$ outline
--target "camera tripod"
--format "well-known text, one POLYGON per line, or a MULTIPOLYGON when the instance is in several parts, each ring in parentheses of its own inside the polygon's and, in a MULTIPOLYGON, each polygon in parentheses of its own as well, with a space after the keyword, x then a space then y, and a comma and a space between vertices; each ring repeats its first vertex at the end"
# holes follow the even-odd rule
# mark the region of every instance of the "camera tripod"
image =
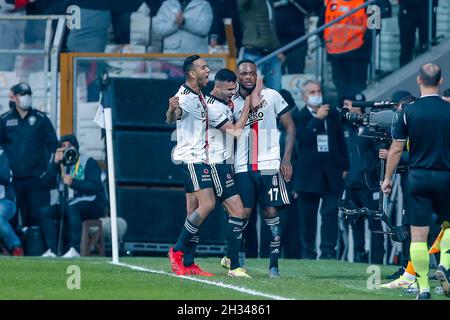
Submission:
MULTIPOLYGON (((59 207, 58 209, 60 214, 59 229, 58 240, 57 255, 60 256, 63 254, 63 235, 64 221, 68 204, 68 189, 67 185, 63 184, 61 180, 62 180, 62 176, 60 173, 59 178, 59 186, 58 190, 59 196, 59 207)), ((69 174, 70 172, 70 166, 66 166, 65 169, 65 174, 69 174)))
MULTIPOLYGON (((379 181, 379 192, 378 207, 375 211, 364 207, 359 209, 351 200, 344 199, 338 202, 340 220, 339 225, 340 230, 343 231, 344 237, 348 235, 344 223, 346 221, 351 225, 353 225, 360 219, 368 218, 382 221, 383 230, 373 232, 388 235, 393 242, 392 249, 389 259, 390 262, 397 251, 401 251, 401 243, 407 239, 407 234, 403 226, 394 226, 391 220, 393 211, 396 207, 401 209, 396 211, 401 214, 397 221, 401 220, 402 206, 400 180, 397 176, 394 180, 392 191, 386 198, 381 190, 381 186, 384 180, 385 170, 385 165, 386 161, 380 158, 379 181)), ((376 139, 380 144, 380 149, 388 149, 391 141, 388 137, 384 136, 375 137, 371 135, 370 139, 376 139)), ((344 258, 349 244, 344 239, 344 258)), ((385 251, 388 252, 387 247, 385 243, 385 251)))

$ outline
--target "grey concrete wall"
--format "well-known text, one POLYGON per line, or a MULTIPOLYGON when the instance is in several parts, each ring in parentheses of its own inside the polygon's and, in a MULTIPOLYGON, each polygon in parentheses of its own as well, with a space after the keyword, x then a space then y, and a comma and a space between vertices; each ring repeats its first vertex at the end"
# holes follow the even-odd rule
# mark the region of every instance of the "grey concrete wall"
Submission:
POLYGON ((437 46, 433 47, 431 51, 421 55, 405 66, 386 77, 379 82, 374 84, 364 91, 367 100, 386 100, 390 99, 393 93, 399 90, 407 90, 417 97, 419 96, 419 89, 416 80, 417 75, 420 68, 423 64, 431 62, 436 63, 442 68, 442 75, 444 79, 444 82, 441 88, 441 92, 445 89, 450 87, 450 40, 447 40, 437 46))

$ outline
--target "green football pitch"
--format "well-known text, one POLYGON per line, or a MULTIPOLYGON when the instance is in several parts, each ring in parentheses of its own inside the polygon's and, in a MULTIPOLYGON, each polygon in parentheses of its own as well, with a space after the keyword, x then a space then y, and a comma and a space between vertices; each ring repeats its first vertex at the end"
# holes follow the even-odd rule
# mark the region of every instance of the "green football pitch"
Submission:
MULTIPOLYGON (((0 257, 0 299, 14 300, 19 299, 43 299, 48 300, 59 299, 84 299, 109 300, 113 299, 154 300, 230 300, 280 299, 373 300, 410 300, 415 298, 414 294, 407 293, 402 289, 369 289, 368 285, 376 285, 376 275, 369 265, 334 261, 288 260, 280 260, 281 279, 269 279, 267 269, 268 259, 247 259, 248 269, 252 279, 231 278, 226 275, 226 271, 220 266, 220 257, 197 258, 199 265, 206 270, 215 273, 215 277, 177 277, 171 274, 168 259, 159 257, 128 257, 120 259, 121 265, 113 265, 108 258, 50 259, 35 257, 14 258, 10 257, 0 257)), ((380 266, 380 278, 382 283, 387 282, 386 277, 396 269, 394 266, 380 266)), ((439 284, 434 280, 430 280, 432 294, 439 284)), ((433 294, 432 299, 449 299, 441 294, 433 294)))

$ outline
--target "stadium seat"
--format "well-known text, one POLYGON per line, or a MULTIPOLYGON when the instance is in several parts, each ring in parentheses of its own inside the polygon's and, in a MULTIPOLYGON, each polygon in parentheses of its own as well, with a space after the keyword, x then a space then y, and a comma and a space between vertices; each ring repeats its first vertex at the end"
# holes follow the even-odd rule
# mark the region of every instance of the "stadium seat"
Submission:
POLYGON ((97 219, 95 220, 87 220, 83 221, 82 226, 82 230, 80 246, 80 256, 91 256, 93 251, 95 250, 99 256, 105 256, 105 249, 103 233, 102 226, 102 221, 97 219))

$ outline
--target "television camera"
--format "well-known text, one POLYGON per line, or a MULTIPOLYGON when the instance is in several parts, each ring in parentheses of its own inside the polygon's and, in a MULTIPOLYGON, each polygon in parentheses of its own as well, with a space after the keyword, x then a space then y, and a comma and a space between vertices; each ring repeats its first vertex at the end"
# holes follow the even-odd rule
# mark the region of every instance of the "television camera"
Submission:
MULTIPOLYGON (((392 124, 398 116, 396 109, 398 103, 390 101, 368 101, 364 102, 356 101, 352 101, 352 107, 360 107, 364 112, 360 114, 352 112, 344 108, 342 111, 342 117, 352 125, 362 127, 359 136, 374 140, 380 144, 380 148, 389 149, 392 139, 391 130, 392 124)), ((381 232, 389 235, 393 241, 402 242, 407 239, 407 233, 403 226, 394 226, 390 219, 385 213, 383 207, 384 197, 381 188, 384 179, 385 167, 385 160, 380 158, 380 171, 379 176, 380 184, 380 196, 378 202, 378 210, 371 210, 365 207, 359 208, 348 200, 342 200, 338 203, 339 209, 344 215, 346 220, 353 225, 358 219, 371 218, 383 221, 390 229, 386 232, 381 232)))

